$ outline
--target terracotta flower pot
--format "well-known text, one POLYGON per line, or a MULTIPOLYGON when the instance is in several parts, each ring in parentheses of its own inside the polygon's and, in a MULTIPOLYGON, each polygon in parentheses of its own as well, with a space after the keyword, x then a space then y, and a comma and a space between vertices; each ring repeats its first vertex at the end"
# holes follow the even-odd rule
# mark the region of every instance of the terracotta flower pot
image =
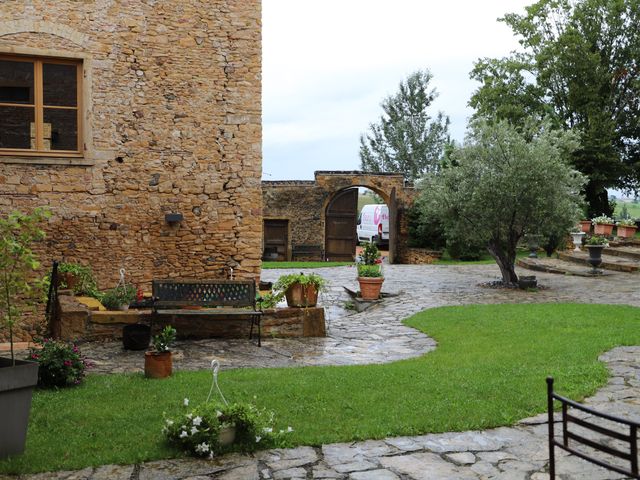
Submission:
POLYGON ((145 352, 145 376, 148 378, 166 378, 172 375, 172 356, 171 352, 145 352))
POLYGON ((380 293, 382 285, 384 281, 384 277, 358 277, 358 281, 360 285, 360 292, 362 300, 376 300, 380 297, 380 293))
POLYGON ((617 227, 617 235, 618 237, 627 238, 634 237, 636 232, 637 228, 636 226, 623 226, 621 225, 617 227))
POLYGON ((600 235, 607 236, 611 235, 613 230, 614 224, 596 224, 594 227, 594 232, 596 235, 600 235))
POLYGON ((592 224, 593 223, 589 220, 583 220, 578 223, 581 225, 581 231, 585 233, 590 233, 592 224))
POLYGON ((289 307, 313 307, 317 305, 318 290, 313 284, 304 285, 297 283, 290 286, 285 293, 286 300, 289 307))

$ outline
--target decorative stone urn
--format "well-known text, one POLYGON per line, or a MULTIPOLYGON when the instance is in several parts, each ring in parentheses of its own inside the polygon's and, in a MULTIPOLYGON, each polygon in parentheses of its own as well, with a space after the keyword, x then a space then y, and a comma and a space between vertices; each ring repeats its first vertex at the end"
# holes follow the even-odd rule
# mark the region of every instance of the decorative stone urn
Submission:
POLYGON ((586 245, 589 252, 589 256, 588 263, 592 265, 592 274, 599 274, 603 272, 597 268, 601 265, 602 261, 602 252, 606 245, 586 245))
POLYGON ((580 252, 581 250, 582 240, 586 233, 582 232, 572 232, 570 235, 572 236, 572 240, 574 244, 575 248, 574 249, 575 252, 580 252))

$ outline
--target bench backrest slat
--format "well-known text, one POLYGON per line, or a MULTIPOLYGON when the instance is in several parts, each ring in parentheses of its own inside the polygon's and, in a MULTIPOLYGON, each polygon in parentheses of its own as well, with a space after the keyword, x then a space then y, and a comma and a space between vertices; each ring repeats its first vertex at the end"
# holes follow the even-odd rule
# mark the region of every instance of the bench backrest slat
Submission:
POLYGON ((255 306, 256 289, 254 280, 153 280, 152 286, 155 307, 188 306, 214 307, 221 306, 244 307, 255 306))

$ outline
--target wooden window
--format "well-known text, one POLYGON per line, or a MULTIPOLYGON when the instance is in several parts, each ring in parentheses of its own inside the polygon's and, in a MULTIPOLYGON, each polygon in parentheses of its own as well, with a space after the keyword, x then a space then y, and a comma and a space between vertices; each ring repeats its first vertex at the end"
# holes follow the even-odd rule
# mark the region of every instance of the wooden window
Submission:
POLYGON ((57 157, 82 157, 82 65, 81 61, 57 59, 0 55, 0 155, 40 156, 57 157))

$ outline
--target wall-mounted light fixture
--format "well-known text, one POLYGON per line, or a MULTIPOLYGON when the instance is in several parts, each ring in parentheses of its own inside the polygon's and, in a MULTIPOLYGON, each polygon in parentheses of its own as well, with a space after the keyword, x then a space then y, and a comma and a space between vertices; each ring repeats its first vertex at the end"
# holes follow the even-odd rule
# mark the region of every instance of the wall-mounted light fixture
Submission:
POLYGON ((165 221, 171 225, 174 225, 179 223, 183 221, 183 215, 180 213, 168 213, 166 214, 165 215, 165 221))

